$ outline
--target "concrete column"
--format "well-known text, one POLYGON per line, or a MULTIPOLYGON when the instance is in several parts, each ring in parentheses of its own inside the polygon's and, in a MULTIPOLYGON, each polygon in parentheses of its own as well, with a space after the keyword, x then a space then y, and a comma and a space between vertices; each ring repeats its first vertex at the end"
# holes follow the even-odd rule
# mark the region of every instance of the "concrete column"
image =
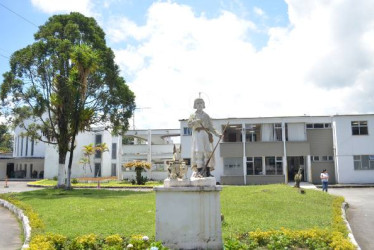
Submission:
POLYGON ((311 161, 311 156, 309 155, 307 155, 306 164, 308 176, 308 182, 312 182, 312 176, 311 161))
POLYGON ((152 159, 152 133, 150 129, 148 131, 148 148, 147 161, 151 163, 152 159))
POLYGON ((242 135, 243 151, 243 172, 244 184, 245 186, 247 182, 246 181, 247 172, 246 163, 246 131, 245 124, 242 124, 242 135))
POLYGON ((282 158, 283 162, 283 170, 285 178, 285 183, 288 183, 288 170, 287 157, 286 140, 286 126, 285 122, 282 122, 282 138, 284 153, 282 158))

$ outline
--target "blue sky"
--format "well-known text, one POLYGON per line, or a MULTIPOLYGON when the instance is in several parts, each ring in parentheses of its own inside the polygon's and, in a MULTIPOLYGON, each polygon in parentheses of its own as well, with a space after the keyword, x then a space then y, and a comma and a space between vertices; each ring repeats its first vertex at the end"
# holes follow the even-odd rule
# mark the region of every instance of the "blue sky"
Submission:
POLYGON ((333 0, 329 1, 315 0, 254 0, 186 1, 86 0, 0 0, 0 75, 9 70, 8 59, 13 52, 32 43, 37 27, 44 24, 51 15, 77 11, 95 18, 107 34, 107 43, 114 51, 123 76, 137 97, 136 128, 178 128, 178 119, 186 119, 192 111, 192 101, 201 91, 207 103, 207 111, 213 118, 306 115, 325 115, 373 112, 374 78, 374 6, 371 1, 333 0))

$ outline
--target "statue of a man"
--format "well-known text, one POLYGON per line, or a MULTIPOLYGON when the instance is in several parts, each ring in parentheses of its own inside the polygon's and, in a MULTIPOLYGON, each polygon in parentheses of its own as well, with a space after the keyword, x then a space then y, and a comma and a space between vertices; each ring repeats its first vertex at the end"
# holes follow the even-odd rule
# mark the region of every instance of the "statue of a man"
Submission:
POLYGON ((192 177, 199 178, 212 176, 210 172, 214 170, 215 161, 213 153, 213 134, 219 137, 222 135, 213 128, 211 120, 208 114, 206 114, 203 110, 205 107, 205 101, 200 97, 194 100, 194 109, 196 109, 195 113, 191 115, 188 121, 188 125, 192 130, 192 144, 191 167, 193 172, 192 177))

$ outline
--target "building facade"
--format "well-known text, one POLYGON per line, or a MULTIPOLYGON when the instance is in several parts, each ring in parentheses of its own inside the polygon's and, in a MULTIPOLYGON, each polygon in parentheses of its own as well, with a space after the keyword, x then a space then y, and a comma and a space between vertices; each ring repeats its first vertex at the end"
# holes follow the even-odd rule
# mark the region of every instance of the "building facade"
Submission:
MULTIPOLYGON (((303 181, 314 183, 320 183, 319 175, 324 168, 328 170, 330 177, 330 183, 374 183, 374 115, 336 115, 334 116, 318 116, 239 118, 213 119, 213 126, 221 132, 228 123, 223 139, 218 145, 215 152, 216 168, 213 174, 221 184, 245 185, 275 183, 286 183, 294 180, 294 176, 301 167, 303 174, 303 181)), ((187 120, 180 120, 182 155, 185 159, 189 159, 191 154, 191 130, 187 125, 187 120)), ((217 144, 219 138, 215 138, 213 144, 217 144)))
MULTIPOLYGON (((173 159, 173 154, 174 146, 181 146, 175 141, 179 140, 180 134, 180 129, 155 129, 149 130, 130 130, 126 132, 126 137, 130 139, 124 144, 122 146, 122 160, 123 164, 133 161, 146 161, 152 164, 151 170, 142 174, 149 179, 160 180, 164 180, 168 175, 167 166, 168 168, 168 162, 173 159)), ((122 179, 135 179, 135 173, 134 169, 128 169, 122 168, 122 179)))
MULTIPOLYGON (((80 133, 76 138, 76 145, 73 158, 71 178, 86 177, 109 177, 113 176, 118 177, 120 176, 121 166, 122 138, 121 136, 113 136, 110 131, 97 129, 91 132, 80 133), (101 153, 97 152, 90 157, 90 164, 85 164, 80 161, 84 158, 84 154, 83 147, 92 144, 93 146, 103 143, 107 144, 108 151, 101 153)), ((51 179, 58 176, 58 154, 56 146, 52 145, 46 145, 44 162, 45 178, 51 179)), ((67 170, 70 154, 68 152, 65 166, 67 170)))

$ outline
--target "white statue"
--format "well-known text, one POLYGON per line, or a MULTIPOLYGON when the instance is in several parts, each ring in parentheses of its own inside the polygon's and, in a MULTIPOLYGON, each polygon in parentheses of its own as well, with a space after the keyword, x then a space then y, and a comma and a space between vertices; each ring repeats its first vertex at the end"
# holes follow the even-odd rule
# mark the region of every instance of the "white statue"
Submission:
POLYGON ((185 162, 181 156, 181 146, 177 147, 174 144, 173 155, 173 159, 169 164, 168 170, 169 172, 168 178, 173 180, 182 179, 186 179, 187 167, 185 163, 185 162))
POLYGON ((219 137, 223 136, 217 131, 217 130, 213 128, 211 120, 208 114, 203 111, 205 107, 205 101, 200 97, 194 100, 194 109, 196 109, 195 113, 191 115, 188 121, 188 125, 192 130, 192 144, 191 167, 193 172, 192 177, 198 178, 207 177, 212 177, 211 173, 214 169, 215 163, 213 148, 213 134, 219 137))

